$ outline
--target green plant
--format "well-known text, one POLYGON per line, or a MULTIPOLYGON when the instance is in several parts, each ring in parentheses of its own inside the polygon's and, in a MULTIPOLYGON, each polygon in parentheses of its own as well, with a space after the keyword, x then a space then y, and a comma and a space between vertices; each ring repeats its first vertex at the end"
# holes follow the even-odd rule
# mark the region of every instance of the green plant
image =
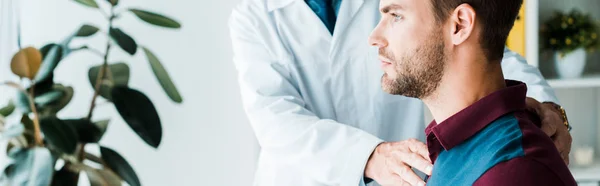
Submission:
POLYGON ((135 171, 126 160, 115 151, 98 143, 109 125, 111 119, 91 120, 99 97, 103 97, 107 102, 112 103, 123 119, 140 138, 149 145, 156 148, 160 145, 162 137, 162 128, 159 116, 152 102, 145 94, 128 86, 129 81, 130 67, 125 63, 108 57, 115 51, 112 46, 117 46, 130 55, 136 54, 139 47, 143 51, 160 85, 173 102, 179 103, 183 101, 176 87, 156 55, 147 48, 138 44, 131 36, 113 24, 122 16, 131 13, 146 23, 167 28, 178 29, 182 26, 177 21, 162 15, 143 10, 119 6, 119 0, 73 0, 76 2, 100 12, 106 17, 107 25, 104 29, 88 24, 84 24, 60 43, 50 43, 38 49, 31 47, 24 48, 14 55, 11 62, 11 71, 21 78, 21 82, 6 82, 0 84, 15 88, 18 93, 8 106, 0 109, 0 141, 8 141, 7 155, 11 158, 8 165, 1 170, 0 185, 76 185, 81 172, 85 172, 90 179, 91 185, 120 185, 124 181, 133 186, 141 185, 135 171), (87 114, 81 118, 59 118, 56 114, 69 103, 74 93, 73 88, 54 82, 54 71, 61 61, 72 53, 86 51, 98 56, 104 63, 89 68, 88 77, 94 91, 87 114), (104 52, 85 46, 71 47, 71 41, 75 39, 84 39, 95 35, 106 35, 107 41, 104 52), (5 118, 15 111, 19 111, 20 123, 5 127, 5 118), (85 144, 99 144, 101 157, 85 151, 85 144), (65 162, 61 169, 55 170, 58 162, 65 162), (105 6, 98 6, 103 2, 105 6), (89 160, 94 163, 83 162, 89 160))
POLYGON ((599 43, 598 26, 588 14, 584 14, 574 8, 570 13, 555 12, 553 16, 549 20, 545 22, 542 28, 542 33, 543 38, 542 43, 544 49, 552 50, 558 52, 562 56, 570 53, 577 49, 583 48, 589 51, 595 50, 598 46, 599 43))

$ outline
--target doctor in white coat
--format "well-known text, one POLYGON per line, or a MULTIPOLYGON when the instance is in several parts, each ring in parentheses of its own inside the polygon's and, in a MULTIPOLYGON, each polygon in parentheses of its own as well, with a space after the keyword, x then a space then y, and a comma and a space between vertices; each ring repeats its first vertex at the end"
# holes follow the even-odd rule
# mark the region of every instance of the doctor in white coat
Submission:
MULTIPOLYGON (((261 148, 254 185, 260 186, 355 186, 383 181, 395 180, 398 185, 417 185, 425 183, 409 167, 426 172, 430 171, 429 162, 425 163, 427 151, 423 143, 413 139, 423 141, 425 124, 423 103, 418 100, 405 97, 389 95, 382 91, 380 81, 383 73, 379 65, 377 49, 368 45, 368 37, 379 21, 379 0, 243 0, 234 9, 229 21, 235 64, 239 74, 239 82, 244 106, 261 148), (335 10, 334 19, 321 17, 314 1, 330 2, 335 10), (365 177, 368 171, 377 176, 365 177)), ((502 64, 506 78, 519 80, 528 83, 528 96, 540 102, 550 102, 544 105, 530 99, 532 109, 537 109, 544 123, 542 128, 549 135, 553 136, 558 148, 567 162, 572 139, 558 113, 552 109, 558 101, 552 90, 542 77, 537 68, 527 65, 523 58, 507 49, 502 64)))

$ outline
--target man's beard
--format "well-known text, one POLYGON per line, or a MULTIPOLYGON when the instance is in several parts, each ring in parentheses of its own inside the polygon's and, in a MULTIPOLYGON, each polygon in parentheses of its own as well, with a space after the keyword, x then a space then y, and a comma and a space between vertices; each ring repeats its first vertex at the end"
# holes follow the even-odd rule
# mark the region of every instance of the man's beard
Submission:
POLYGON ((428 97, 436 90, 440 83, 443 75, 446 60, 447 60, 444 41, 441 37, 441 32, 434 33, 428 38, 432 38, 425 42, 414 51, 408 51, 401 55, 399 60, 395 59, 393 54, 380 49, 380 55, 384 56, 393 61, 394 68, 398 76, 394 79, 390 79, 389 74, 384 74, 382 78, 382 87, 384 91, 390 94, 422 99, 428 97))

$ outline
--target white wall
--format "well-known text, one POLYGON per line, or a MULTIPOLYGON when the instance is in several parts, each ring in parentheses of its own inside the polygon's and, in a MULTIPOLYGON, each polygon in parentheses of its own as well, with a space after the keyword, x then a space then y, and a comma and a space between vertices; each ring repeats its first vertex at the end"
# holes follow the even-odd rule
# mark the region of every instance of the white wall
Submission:
MULTIPOLYGON (((125 61, 132 68, 130 85, 147 94, 156 106, 163 123, 163 141, 158 149, 150 148, 142 142, 122 120, 112 105, 100 106, 95 113, 95 119, 112 118, 108 131, 100 143, 117 150, 131 163, 144 185, 251 185, 258 151, 254 136, 241 105, 237 82, 237 76, 233 65, 227 21, 232 8, 239 0, 200 1, 184 0, 167 1, 161 0, 121 0, 120 7, 136 7, 169 15, 182 23, 182 30, 174 30, 159 28, 143 23, 129 13, 118 20, 116 25, 129 34, 140 44, 146 46, 155 52, 173 79, 184 99, 184 103, 180 105, 174 104, 168 99, 156 80, 142 52, 138 52, 133 58, 128 56, 116 48, 109 61, 125 61)), ((106 30, 107 24, 100 13, 68 0, 20 0, 22 9, 22 45, 40 47, 51 41, 59 41, 79 27, 83 23, 91 23, 106 30)), ((58 67, 55 77, 56 82, 75 87, 75 95, 72 102, 60 115, 66 117, 84 117, 88 110, 92 94, 92 89, 87 79, 88 67, 101 64, 101 59, 87 52, 78 52, 65 59, 58 67)), ((97 35, 90 39, 75 41, 74 45, 89 43, 92 47, 103 51, 106 40, 105 36, 97 35)), ((9 68, 7 60, 2 60, 1 69, 9 68)), ((7 89, 2 88, 2 97, 6 97, 7 89)), ((7 102, 2 98, 0 106, 7 102)), ((105 0, 96 0, 103 5, 105 0)), ((4 69, 1 73, 9 72, 4 69)))

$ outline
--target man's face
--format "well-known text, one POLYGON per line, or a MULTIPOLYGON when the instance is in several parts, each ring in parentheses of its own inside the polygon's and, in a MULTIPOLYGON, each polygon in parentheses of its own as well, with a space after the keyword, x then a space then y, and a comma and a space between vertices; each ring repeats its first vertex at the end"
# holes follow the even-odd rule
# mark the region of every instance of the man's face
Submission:
POLYGON ((380 11, 382 15, 380 22, 370 36, 369 41, 371 44, 379 48, 379 57, 383 69, 385 73, 381 80, 383 90, 391 94, 419 98, 423 98, 429 96, 438 86, 442 78, 444 69, 444 65, 447 58, 442 30, 443 25, 437 24, 431 6, 430 0, 380 0, 380 11))

